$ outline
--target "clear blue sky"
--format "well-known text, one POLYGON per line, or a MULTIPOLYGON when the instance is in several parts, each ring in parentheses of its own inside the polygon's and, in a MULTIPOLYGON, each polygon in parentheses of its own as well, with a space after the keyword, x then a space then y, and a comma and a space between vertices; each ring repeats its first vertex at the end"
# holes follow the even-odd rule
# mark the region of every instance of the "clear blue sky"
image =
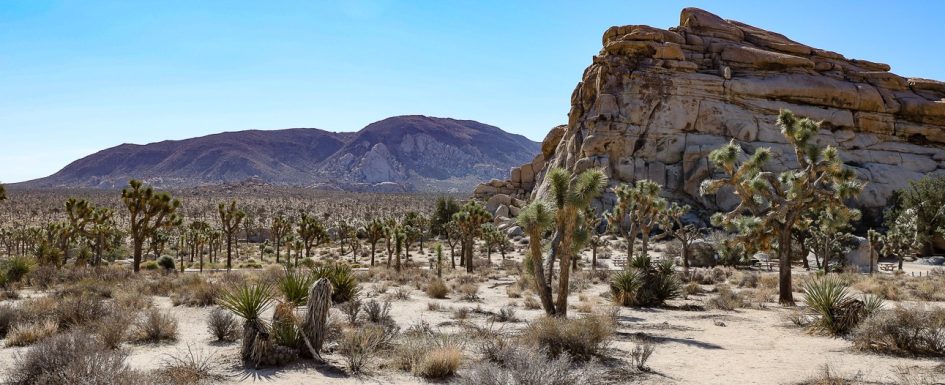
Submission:
POLYGON ((539 141, 550 127, 565 122, 571 92, 600 46, 601 33, 611 25, 647 24, 664 28, 677 25, 679 12, 684 6, 697 6, 726 17, 780 32, 800 42, 859 58, 889 63, 899 75, 945 79, 945 48, 942 19, 945 14, 945 2, 793 1, 777 7, 760 2, 650 1, 324 1, 96 1, 0 0, 0 181, 13 182, 46 176, 85 154, 122 143, 145 143, 233 130, 314 127, 336 131, 352 131, 390 115, 417 114, 478 120, 539 141))

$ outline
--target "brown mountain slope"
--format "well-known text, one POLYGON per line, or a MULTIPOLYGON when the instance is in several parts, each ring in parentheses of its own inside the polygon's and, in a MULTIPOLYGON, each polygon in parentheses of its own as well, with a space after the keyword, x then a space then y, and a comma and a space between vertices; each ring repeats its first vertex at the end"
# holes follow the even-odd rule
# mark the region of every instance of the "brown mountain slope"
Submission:
POLYGON ((431 191, 466 190, 482 179, 501 176, 513 165, 529 159, 538 151, 537 143, 478 122, 419 116, 400 116, 386 119, 368 126, 356 133, 338 133, 309 128, 300 128, 270 131, 255 130, 223 133, 182 140, 160 142, 143 145, 125 144, 104 150, 75 161, 51 176, 19 184, 25 187, 83 187, 112 188, 124 186, 130 178, 137 178, 160 187, 185 187, 237 182, 249 179, 279 185, 312 186, 361 190, 382 189, 431 191))

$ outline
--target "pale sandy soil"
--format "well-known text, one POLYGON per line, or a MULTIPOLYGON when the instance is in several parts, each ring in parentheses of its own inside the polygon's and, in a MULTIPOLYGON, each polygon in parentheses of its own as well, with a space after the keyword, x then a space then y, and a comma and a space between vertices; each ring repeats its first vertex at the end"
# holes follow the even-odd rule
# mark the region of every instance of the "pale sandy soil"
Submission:
MULTIPOLYGON (((790 310, 768 302, 763 309, 742 309, 735 311, 705 310, 679 310, 682 305, 702 305, 712 294, 703 294, 671 302, 667 309, 642 309, 620 308, 617 338, 611 346, 610 357, 623 358, 644 335, 656 344, 656 351, 648 363, 652 373, 636 378, 628 378, 627 383, 662 384, 792 384, 815 376, 825 364, 841 374, 850 377, 858 375, 861 380, 893 384, 899 382, 896 373, 899 367, 929 369, 941 362, 935 360, 891 357, 855 352, 847 340, 810 334, 786 320, 790 310)), ((212 354, 218 362, 219 371, 227 376, 225 383, 248 384, 411 384, 425 381, 393 369, 377 369, 364 377, 352 377, 345 373, 343 360, 336 354, 327 354, 328 364, 298 363, 280 369, 244 370, 237 358, 239 343, 222 344, 214 342, 205 325, 210 308, 174 307, 167 297, 153 297, 155 306, 169 311, 179 320, 179 338, 176 343, 156 345, 126 345, 131 351, 130 364, 137 369, 156 369, 169 357, 184 354, 189 349, 202 354, 212 354)), ((410 284, 410 300, 392 302, 392 316, 402 328, 424 321, 445 331, 458 331, 452 310, 464 307, 494 312, 511 303, 518 317, 528 321, 541 316, 541 310, 525 310, 521 298, 510 298, 505 289, 514 282, 515 277, 503 277, 480 284, 480 301, 471 302, 454 299, 431 299, 410 284), (429 310, 429 303, 439 303, 441 310, 429 310)), ((611 306, 601 295, 609 290, 603 282, 592 285, 581 294, 601 312, 611 306)), ((491 323, 486 315, 470 312, 470 320, 477 324, 511 333, 525 326, 525 322, 491 323)), ((0 348, 0 377, 13 366, 15 356, 26 348, 0 348)), ((383 299, 384 294, 373 293, 374 283, 365 283, 363 293, 383 299)), ((579 294, 570 299, 572 304, 579 304, 579 294)), ((390 286, 386 293, 394 292, 396 286, 390 286)), ((466 360, 464 371, 473 360, 466 360)), ((917 270, 923 267, 906 264, 917 270)), ((571 314, 580 315, 575 308, 571 314)))

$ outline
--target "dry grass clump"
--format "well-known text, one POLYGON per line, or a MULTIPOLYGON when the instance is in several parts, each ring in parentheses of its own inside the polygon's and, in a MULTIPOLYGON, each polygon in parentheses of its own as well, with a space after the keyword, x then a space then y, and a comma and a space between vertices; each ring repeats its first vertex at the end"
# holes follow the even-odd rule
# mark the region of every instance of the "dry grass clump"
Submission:
POLYGON ((526 309, 530 310, 534 310, 541 309, 541 305, 539 301, 532 295, 526 295, 523 301, 523 307, 526 309))
POLYGON ((721 284, 716 287, 717 295, 712 297, 707 301, 707 306, 710 308, 731 311, 749 306, 749 304, 743 296, 736 292, 728 285, 721 284))
POLYGON ((77 331, 55 336, 33 346, 24 354, 16 358, 16 362, 9 375, 8 383, 17 385, 40 384, 110 384, 125 385, 140 384, 143 378, 126 364, 127 351, 109 349, 91 335, 77 331))
POLYGON ((215 337, 217 341, 224 342, 231 342, 240 339, 240 331, 238 319, 232 313, 219 308, 210 311, 207 321, 207 327, 209 332, 215 337))
POLYGON ((17 323, 12 326, 7 333, 6 337, 6 345, 18 347, 28 346, 46 339, 55 335, 59 330, 58 322, 53 319, 45 319, 41 321, 30 323, 17 323))
POLYGON ((600 383, 605 374, 603 369, 599 365, 587 364, 577 367, 567 354, 560 355, 556 358, 549 358, 547 351, 533 347, 513 346, 509 345, 501 349, 487 361, 477 364, 457 382, 462 385, 506 385, 510 384, 523 385, 582 385, 600 383))
POLYGON ((396 334, 396 329, 386 327, 378 325, 366 325, 366 326, 345 330, 339 343, 338 350, 339 354, 344 358, 347 368, 350 373, 357 374, 363 373, 368 362, 383 348, 387 347, 396 334))
POLYGON ((213 354, 208 354, 204 352, 196 350, 188 346, 186 352, 181 351, 176 354, 166 356, 160 367, 154 374, 166 383, 175 384, 202 384, 219 382, 225 379, 225 376, 216 372, 215 368, 219 366, 219 362, 213 354))
POLYGON ((4 338, 10 329, 15 323, 17 319, 17 311, 12 305, 8 304, 0 304, 0 339, 4 338))
POLYGON ((406 301, 410 299, 411 289, 407 287, 397 287, 389 296, 390 300, 401 301, 406 301))
POLYGON ((464 284, 457 286, 455 290, 459 296, 460 299, 466 301, 478 301, 480 298, 478 294, 479 290, 478 284, 472 283, 464 283, 464 284))
POLYGON ((447 297, 449 290, 444 282, 440 279, 434 279, 427 284, 425 291, 427 295, 431 298, 438 299, 443 299, 447 297))
POLYGON ((852 333, 854 346, 856 349, 895 355, 945 357, 945 309, 935 308, 930 309, 901 306, 891 310, 881 311, 866 319, 855 328, 852 333))
POLYGON ((217 293, 220 290, 201 276, 196 275, 186 275, 180 279, 179 285, 173 291, 170 296, 172 302, 174 306, 182 306, 201 307, 215 305, 217 293))
POLYGON ((453 375, 459 366, 462 358, 461 345, 455 337, 435 331, 426 323, 422 322, 406 330, 400 339, 396 341, 393 356, 394 365, 401 370, 408 371, 417 376, 432 379, 444 378, 453 375))
POLYGON ((615 332, 615 322, 613 318, 602 315, 592 315, 583 318, 571 319, 544 317, 530 323, 522 333, 522 339, 528 344, 539 348, 545 351, 552 357, 557 357, 565 353, 572 358, 583 361, 601 353, 604 348, 609 344, 615 332))
POLYGON ((682 291, 685 296, 702 294, 706 291, 702 287, 702 285, 697 282, 692 281, 694 282, 690 282, 683 286, 682 291))
POLYGON ((363 304, 362 308, 365 319, 370 323, 379 325, 386 324, 393 324, 394 322, 390 314, 391 303, 387 300, 382 304, 377 301, 372 299, 363 304))
POLYGON ((135 321, 132 327, 131 336, 131 340, 138 343, 157 343, 165 341, 177 341, 178 325, 177 319, 165 312, 160 311, 156 309, 151 309, 135 321))

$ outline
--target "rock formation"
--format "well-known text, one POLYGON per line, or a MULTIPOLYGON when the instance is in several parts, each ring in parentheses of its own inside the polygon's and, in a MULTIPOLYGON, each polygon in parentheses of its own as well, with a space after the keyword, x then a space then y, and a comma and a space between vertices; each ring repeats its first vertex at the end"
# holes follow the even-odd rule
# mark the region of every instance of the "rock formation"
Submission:
MULTIPOLYGON (((568 125, 555 127, 542 144, 542 153, 532 162, 511 170, 510 180, 481 184, 475 191, 480 198, 499 193, 521 198, 545 197, 548 187, 543 177, 550 167, 562 167, 575 172, 598 166, 610 177, 611 185, 648 178, 663 185, 665 195, 710 211, 733 208, 737 200, 730 192, 703 198, 699 193, 700 183, 714 174, 706 154, 734 137, 748 154, 758 147, 771 147, 774 157, 768 168, 775 171, 794 166, 793 154, 774 122, 781 108, 824 122, 817 143, 839 147, 843 161, 868 183, 857 204, 871 214, 879 213, 893 192, 925 174, 945 174, 945 83, 932 80, 904 78, 892 73, 886 64, 847 58, 838 53, 806 46, 782 35, 717 16, 700 9, 687 8, 682 11, 679 26, 665 30, 643 25, 613 26, 603 34, 603 48, 586 70, 572 95, 568 125)), ((596 204, 611 207, 615 197, 609 192, 596 204)))

